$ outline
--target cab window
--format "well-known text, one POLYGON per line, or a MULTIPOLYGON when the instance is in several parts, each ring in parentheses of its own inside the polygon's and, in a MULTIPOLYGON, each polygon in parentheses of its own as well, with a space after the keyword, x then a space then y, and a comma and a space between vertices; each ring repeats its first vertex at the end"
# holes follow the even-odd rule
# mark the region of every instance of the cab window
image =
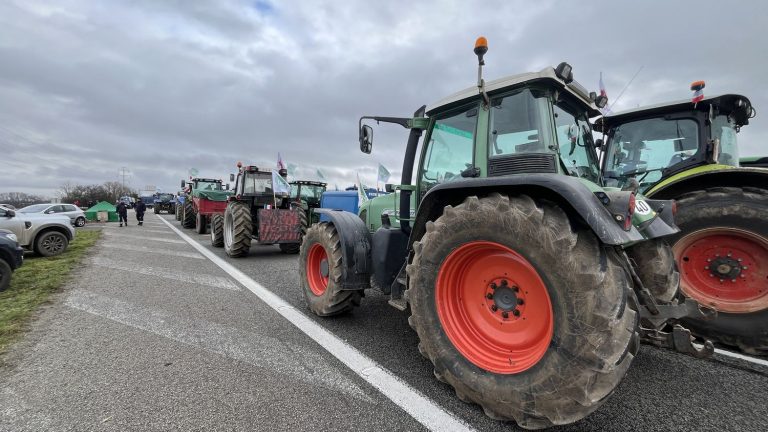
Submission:
POLYGON ((583 178, 598 184, 600 176, 598 164, 592 141, 591 127, 586 113, 573 108, 569 105, 562 103, 553 106, 556 132, 560 153, 560 159, 568 175, 583 178))
POLYGON ((471 108, 461 110, 438 119, 434 122, 423 158, 423 166, 420 181, 420 188, 422 193, 434 186, 441 183, 459 179, 463 171, 473 166, 473 157, 474 141, 478 112, 477 105, 471 108))

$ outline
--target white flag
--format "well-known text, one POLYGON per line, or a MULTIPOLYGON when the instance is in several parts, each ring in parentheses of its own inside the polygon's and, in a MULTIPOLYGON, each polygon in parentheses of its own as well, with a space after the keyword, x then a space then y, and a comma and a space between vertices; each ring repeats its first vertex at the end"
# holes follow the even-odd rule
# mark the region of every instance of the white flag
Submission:
POLYGON ((357 174, 357 179, 358 197, 359 199, 358 206, 362 205, 365 202, 369 200, 365 189, 359 177, 359 174, 357 174))

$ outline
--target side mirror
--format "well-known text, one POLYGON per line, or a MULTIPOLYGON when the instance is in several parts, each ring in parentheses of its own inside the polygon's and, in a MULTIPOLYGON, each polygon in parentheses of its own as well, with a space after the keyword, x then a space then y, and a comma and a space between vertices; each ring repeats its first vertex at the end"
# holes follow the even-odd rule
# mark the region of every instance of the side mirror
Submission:
POLYGON ((230 185, 228 182, 226 185, 226 190, 230 190, 230 185))
POLYGON ((600 138, 595 141, 595 147, 598 149, 602 150, 604 146, 604 142, 603 139, 600 138))
POLYGON ((607 96, 602 95, 598 95, 594 100, 595 104, 598 108, 604 108, 607 104, 608 100, 607 96))
POLYGON ((182 190, 184 188, 186 184, 185 185, 185 180, 182 179, 181 182, 181 186, 182 190))
POLYGON ((363 125, 360 130, 360 134, 359 138, 360 148, 361 152, 368 154, 370 154, 372 149, 372 141, 373 129, 368 125, 363 125))
POLYGON ((234 182, 235 180, 235 175, 232 173, 231 172, 229 176, 230 182, 234 182))
POLYGON ((394 190, 393 184, 385 184, 385 191, 389 193, 392 193, 394 190))

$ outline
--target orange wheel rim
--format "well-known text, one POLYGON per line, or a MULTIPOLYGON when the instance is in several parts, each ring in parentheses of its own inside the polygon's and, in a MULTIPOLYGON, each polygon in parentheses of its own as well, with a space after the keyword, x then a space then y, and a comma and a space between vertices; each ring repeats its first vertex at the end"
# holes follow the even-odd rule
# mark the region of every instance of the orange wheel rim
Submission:
POLYGON ((768 308, 768 239, 748 231, 735 228, 719 227, 696 231, 681 238, 673 247, 676 260, 681 271, 681 290, 688 296, 705 305, 714 307, 719 311, 735 313, 748 313, 768 308))
POLYGON ((310 289, 314 295, 319 296, 323 295, 327 289, 329 281, 329 270, 327 254, 324 247, 321 244, 317 243, 312 245, 308 253, 306 268, 308 282, 310 289))
POLYGON ((435 288, 435 297, 438 316, 448 338, 460 353, 473 364, 488 371, 501 374, 513 374, 522 372, 534 366, 546 353, 552 338, 554 322, 551 302, 546 286, 534 266, 521 255, 510 248, 494 242, 477 241, 465 244, 450 253, 440 267, 435 288))

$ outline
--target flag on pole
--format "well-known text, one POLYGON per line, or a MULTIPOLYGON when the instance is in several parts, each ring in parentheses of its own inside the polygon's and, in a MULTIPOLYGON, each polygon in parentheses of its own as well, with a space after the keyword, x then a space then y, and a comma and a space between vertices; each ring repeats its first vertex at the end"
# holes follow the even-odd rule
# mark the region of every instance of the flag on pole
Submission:
POLYGON ((316 171, 317 175, 319 179, 324 180, 326 179, 321 170, 318 168, 316 171))
POLYGON ((282 159, 280 152, 278 152, 277 167, 278 170, 285 169, 286 169, 286 166, 282 159))
MULTIPOLYGON (((600 71, 599 84, 600 95, 606 97, 607 99, 607 93, 603 79, 603 75, 600 71)), ((610 114, 612 112, 611 111, 607 105, 605 107, 601 108, 599 108, 599 111, 604 115, 610 114)))
POLYGON ((358 197, 359 203, 358 201, 358 206, 362 205, 365 202, 369 200, 365 188, 362 183, 359 177, 359 174, 357 174, 357 181, 358 197))
POLYGON ((291 188, 289 183, 281 176, 277 170, 272 170, 272 185, 274 193, 290 193, 291 188))
POLYGON ((699 102, 701 102, 704 98, 703 88, 705 88, 705 81, 696 81, 691 84, 691 89, 694 93, 693 92, 692 102, 695 106, 699 102))
POLYGON ((378 171, 378 181, 381 182, 385 183, 389 180, 390 176, 390 172, 380 163, 379 162, 378 171))

